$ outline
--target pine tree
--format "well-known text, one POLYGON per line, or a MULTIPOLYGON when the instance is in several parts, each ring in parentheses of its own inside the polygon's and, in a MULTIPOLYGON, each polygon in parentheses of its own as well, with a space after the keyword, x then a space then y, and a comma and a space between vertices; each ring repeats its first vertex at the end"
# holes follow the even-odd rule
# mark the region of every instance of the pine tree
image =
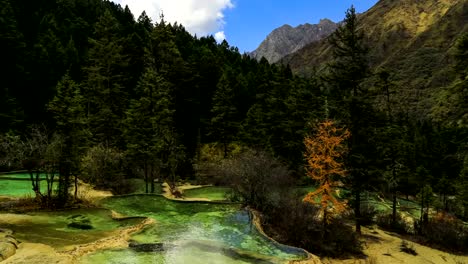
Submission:
POLYGON ((0 85, 0 123, 2 124, 0 131, 16 126, 21 123, 23 118, 21 112, 18 100, 15 99, 19 94, 18 90, 23 86, 23 78, 25 73, 24 66, 25 50, 26 44, 23 35, 18 29, 18 24, 13 9, 9 0, 0 0, 0 56, 0 65, 2 69, 2 79, 0 85))
POLYGON ((467 113, 468 107, 468 62, 468 34, 464 34, 458 41, 456 47, 456 52, 455 56, 456 62, 455 69, 458 74, 459 78, 454 84, 452 92, 456 95, 457 99, 455 103, 455 113, 457 113, 458 120, 457 121, 458 125, 468 126, 468 117, 467 113))
POLYGON ((163 166, 162 152, 165 146, 163 136, 171 131, 173 124, 173 117, 174 111, 171 105, 170 88, 170 84, 154 71, 156 70, 152 67, 147 67, 138 84, 138 89, 142 91, 141 96, 138 100, 133 100, 127 114, 125 133, 127 141, 127 151, 132 159, 143 167, 146 186, 146 192, 149 192, 147 184, 151 183, 151 192, 154 192, 154 175, 162 170, 163 166))
POLYGON ((463 217, 465 220, 468 219, 468 155, 465 155, 462 166, 459 179, 457 183, 458 195, 457 200, 458 198, 461 202, 463 209, 463 217))
POLYGON ((93 38, 89 39, 91 47, 89 51, 89 61, 88 65, 85 69, 87 76, 85 91, 85 95, 88 100, 87 111, 90 124, 93 133, 93 137, 96 142, 103 142, 108 146, 117 146, 121 140, 122 121, 124 117, 124 112, 127 107, 127 97, 123 86, 125 82, 125 67, 127 64, 127 60, 123 55, 123 49, 117 34, 119 26, 117 21, 107 9, 96 24, 93 38))
POLYGON ((354 6, 352 6, 347 11, 343 24, 332 34, 329 40, 333 48, 333 60, 329 65, 328 63, 330 73, 326 78, 331 86, 332 94, 336 97, 348 97, 352 95, 356 96, 362 92, 361 87, 362 80, 366 78, 369 72, 369 68, 367 60, 368 49, 363 45, 364 34, 359 28, 359 24, 354 6))
POLYGON ((219 81, 213 97, 213 106, 211 110, 212 116, 211 120, 212 134, 215 138, 219 139, 223 145, 224 149, 224 157, 227 158, 228 148, 228 144, 235 139, 239 125, 237 119, 238 112, 236 107, 234 104, 234 97, 235 95, 233 89, 239 89, 236 85, 236 76, 231 69, 225 69, 225 70, 219 81))
POLYGON ((127 116, 125 124, 125 135, 127 142, 127 151, 129 156, 143 169, 146 185, 146 192, 149 192, 147 184, 151 183, 151 192, 154 193, 154 181, 156 174, 160 176, 171 176, 170 181, 174 178, 175 173, 171 172, 173 167, 177 168, 177 162, 181 162, 173 156, 178 153, 179 139, 174 126, 174 114, 175 114, 173 94, 173 85, 164 78, 157 70, 155 60, 150 50, 147 50, 146 59, 147 65, 143 74, 141 77, 137 88, 140 98, 131 102, 130 108, 127 112, 127 116))
POLYGON ((60 163, 59 186, 59 201, 64 205, 68 198, 68 190, 71 184, 70 177, 75 175, 75 200, 77 195, 78 177, 80 165, 80 160, 87 145, 86 143, 89 138, 89 133, 87 129, 87 120, 85 114, 85 99, 81 94, 79 86, 66 74, 57 86, 57 94, 49 104, 49 110, 53 115, 56 121, 56 126, 57 132, 61 139, 62 143, 62 150, 59 162, 60 163))
POLYGON ((329 65, 329 75, 325 77, 331 89, 331 94, 330 98, 334 98, 337 105, 344 103, 345 107, 343 113, 331 113, 340 116, 347 122, 351 135, 348 141, 348 146, 349 150, 346 162, 347 167, 350 173, 354 195, 354 209, 356 220, 356 232, 360 233, 361 209, 361 194, 365 186, 371 178, 370 169, 372 166, 372 156, 375 151, 371 141, 375 136, 371 134, 373 130, 370 126, 375 114, 366 95, 366 91, 362 89, 361 84, 369 73, 369 68, 367 60, 367 50, 363 43, 364 34, 359 29, 359 24, 353 5, 347 10, 344 22, 330 38, 330 42, 333 50, 333 60, 329 65))

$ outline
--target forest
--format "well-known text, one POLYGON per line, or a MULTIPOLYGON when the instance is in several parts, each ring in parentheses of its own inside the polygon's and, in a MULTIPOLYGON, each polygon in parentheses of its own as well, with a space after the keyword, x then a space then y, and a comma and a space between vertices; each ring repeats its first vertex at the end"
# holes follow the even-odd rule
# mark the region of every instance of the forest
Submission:
POLYGON ((166 181, 175 197, 181 194, 176 185, 181 182, 230 186, 230 199, 261 212, 265 233, 282 243, 305 249, 320 256, 340 257, 360 254, 362 247, 359 241, 360 227, 375 223, 384 229, 414 236, 416 240, 448 251, 467 254, 468 245, 468 127, 466 122, 468 86, 468 33, 458 39, 451 67, 457 76, 447 89, 456 100, 447 110, 457 120, 435 120, 428 116, 419 115, 400 105, 392 72, 382 68, 371 68, 366 44, 354 8, 348 9, 344 23, 328 39, 332 49, 332 59, 326 63, 326 70, 303 76, 293 74, 288 65, 268 63, 266 59, 257 61, 225 42, 217 43, 213 36, 193 36, 180 24, 166 22, 162 14, 159 21, 152 21, 144 12, 136 19, 129 9, 108 1, 94 0, 26 1, 0 0, 0 41, 2 77, 0 83, 0 172, 27 171, 34 195, 31 200, 40 208, 55 209, 71 208, 82 202, 78 196, 78 186, 81 181, 117 195, 128 194, 142 188, 144 193, 156 193, 159 182, 166 181), (419 213, 412 226, 408 226, 400 209, 400 199, 417 203, 419 213), (365 201, 371 195, 391 200, 391 210, 383 215, 365 201), (312 192, 302 193, 297 191, 300 186, 316 186, 312 192), (44 174, 48 185, 40 185, 44 174))

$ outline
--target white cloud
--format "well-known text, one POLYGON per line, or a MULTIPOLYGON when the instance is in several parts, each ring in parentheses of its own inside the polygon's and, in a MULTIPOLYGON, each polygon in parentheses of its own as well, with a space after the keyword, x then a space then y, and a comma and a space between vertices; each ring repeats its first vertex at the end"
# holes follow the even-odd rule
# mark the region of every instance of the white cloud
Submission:
POLYGON ((218 31, 220 32, 216 32, 214 35, 214 37, 218 43, 219 43, 226 39, 226 37, 224 31, 218 31))
POLYGON ((224 34, 220 35, 219 34, 225 23, 223 12, 227 9, 233 8, 234 6, 231 0, 111 0, 124 6, 128 5, 136 19, 145 10, 148 16, 151 17, 154 22, 158 22, 161 12, 163 13, 166 21, 171 22, 177 22, 185 27, 190 33, 202 36, 215 33, 224 37, 224 34))

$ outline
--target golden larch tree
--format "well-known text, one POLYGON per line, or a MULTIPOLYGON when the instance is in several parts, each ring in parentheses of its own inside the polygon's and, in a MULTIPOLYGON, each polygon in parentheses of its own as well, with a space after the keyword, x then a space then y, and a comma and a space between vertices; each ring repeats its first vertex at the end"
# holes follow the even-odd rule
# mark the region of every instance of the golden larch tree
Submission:
POLYGON ((320 206, 324 221, 329 222, 332 217, 344 211, 346 207, 346 201, 339 201, 335 196, 335 191, 339 184, 339 179, 346 176, 346 171, 343 166, 342 157, 346 152, 346 147, 343 141, 349 138, 350 134, 348 130, 336 127, 335 123, 331 120, 326 120, 318 125, 318 130, 314 136, 306 136, 304 141, 306 149, 305 156, 307 163, 307 175, 319 183, 319 187, 314 191, 307 194, 303 200, 305 202, 316 204, 320 206))

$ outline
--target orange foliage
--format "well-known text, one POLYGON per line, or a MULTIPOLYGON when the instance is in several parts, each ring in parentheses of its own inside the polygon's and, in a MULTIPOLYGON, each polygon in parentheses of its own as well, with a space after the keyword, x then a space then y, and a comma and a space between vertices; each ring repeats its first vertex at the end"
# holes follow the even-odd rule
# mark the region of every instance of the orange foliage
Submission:
POLYGON ((302 201, 320 205, 322 213, 325 218, 329 222, 333 216, 343 212, 346 208, 346 201, 338 201, 334 196, 335 189, 338 185, 340 177, 345 177, 347 171, 343 168, 343 164, 340 160, 347 150, 343 143, 350 135, 349 131, 345 129, 337 128, 332 120, 327 120, 319 124, 318 131, 314 137, 308 136, 304 140, 306 148, 305 156, 307 161, 307 175, 319 183, 318 189, 306 195, 302 201))

